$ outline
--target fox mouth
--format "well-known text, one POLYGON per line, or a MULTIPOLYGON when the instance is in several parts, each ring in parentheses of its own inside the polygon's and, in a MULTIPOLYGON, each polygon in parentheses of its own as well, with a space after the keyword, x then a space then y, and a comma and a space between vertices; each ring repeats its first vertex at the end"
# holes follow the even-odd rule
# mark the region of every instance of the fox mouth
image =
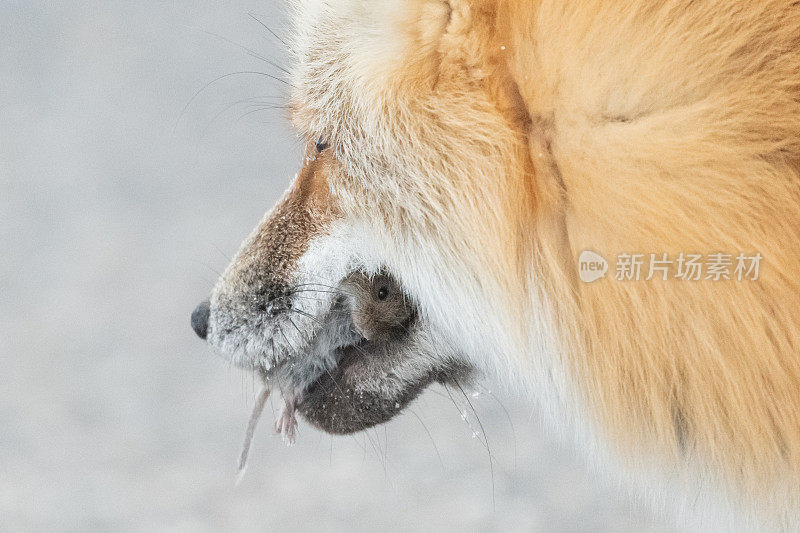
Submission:
POLYGON ((283 298, 281 309, 269 314, 258 306, 248 306, 237 293, 212 294, 208 342, 243 368, 253 370, 263 378, 267 389, 281 391, 288 415, 283 422, 291 422, 295 412, 315 427, 336 434, 354 433, 391 420, 432 383, 467 384, 474 373, 473 368, 421 314, 410 296, 403 292, 390 276, 381 274, 394 292, 382 298, 372 277, 356 272, 346 275, 339 285, 309 294, 297 290, 296 298, 283 298), (353 275, 372 291, 349 293, 344 289, 353 275))
POLYGON ((347 343, 341 343, 328 354, 321 356, 312 352, 312 356, 330 363, 316 367, 315 372, 309 372, 308 367, 316 361, 309 361, 305 364, 297 360, 309 356, 302 354, 295 356, 294 363, 286 363, 274 373, 282 391, 289 391, 289 402, 302 418, 317 428, 332 434, 350 434, 387 422, 397 415, 432 383, 464 383, 470 381, 474 373, 472 367, 459 358, 443 355, 433 349, 434 342, 430 328, 416 314, 406 325, 403 330, 387 339, 371 340, 355 333, 350 321, 346 327, 335 323, 348 315, 345 310, 335 308, 324 325, 350 336, 347 343))

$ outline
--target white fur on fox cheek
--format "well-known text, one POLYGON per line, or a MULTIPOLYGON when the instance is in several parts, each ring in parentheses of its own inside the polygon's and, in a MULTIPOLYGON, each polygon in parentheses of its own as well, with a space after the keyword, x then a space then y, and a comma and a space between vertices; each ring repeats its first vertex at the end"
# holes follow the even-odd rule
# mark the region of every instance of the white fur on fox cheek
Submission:
MULTIPOLYGON (((354 270, 363 270, 369 273, 375 272, 377 268, 370 269, 362 260, 363 255, 358 252, 363 242, 363 237, 356 236, 353 226, 344 220, 337 220, 331 223, 324 234, 311 240, 307 249, 298 262, 295 278, 298 284, 310 284, 309 290, 332 291, 338 283, 354 270)), ((331 303, 327 302, 319 306, 318 311, 331 303)))

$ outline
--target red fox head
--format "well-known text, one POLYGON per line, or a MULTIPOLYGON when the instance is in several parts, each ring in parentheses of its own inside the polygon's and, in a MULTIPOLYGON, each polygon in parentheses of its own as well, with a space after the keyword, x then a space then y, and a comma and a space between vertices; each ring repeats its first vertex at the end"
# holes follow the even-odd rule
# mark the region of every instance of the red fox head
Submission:
POLYGON ((404 294, 394 280, 382 274, 388 262, 376 250, 381 235, 373 233, 378 223, 348 221, 330 188, 331 174, 337 167, 332 152, 324 142, 310 143, 305 161, 291 188, 243 244, 239 252, 223 274, 208 301, 201 304, 191 318, 197 333, 241 366, 276 378, 280 387, 296 401, 299 412, 317 426, 337 434, 357 431, 390 419, 431 382, 458 383, 471 377, 471 366, 434 327, 425 326, 410 296, 404 294), (384 310, 392 304, 404 312, 384 310))
MULTIPOLYGON (((508 336, 522 343, 521 326, 527 302, 529 233, 520 217, 529 211, 533 177, 523 128, 526 119, 494 34, 483 29, 494 22, 491 12, 437 2, 390 2, 366 11, 360 2, 318 5, 320 13, 304 12, 294 43, 297 59, 292 78, 292 121, 307 141, 306 156, 291 188, 248 238, 218 282, 210 298, 196 310, 192 324, 210 344, 242 366, 267 369, 313 356, 316 361, 291 380, 299 390, 336 376, 340 390, 363 383, 382 384, 371 391, 374 402, 399 407, 430 382, 465 378, 476 365, 472 354, 496 354, 508 348, 508 336), (385 365, 369 364, 357 375, 337 372, 345 350, 351 360, 378 349, 362 345, 363 339, 329 331, 334 325, 344 280, 356 271, 368 276, 386 271, 415 306, 415 318, 408 332, 384 341, 385 365), (474 50, 493 50, 474 57, 474 50), (344 38, 353 46, 337 45, 344 38)), ((355 420, 345 429, 358 430, 364 425, 355 420)))

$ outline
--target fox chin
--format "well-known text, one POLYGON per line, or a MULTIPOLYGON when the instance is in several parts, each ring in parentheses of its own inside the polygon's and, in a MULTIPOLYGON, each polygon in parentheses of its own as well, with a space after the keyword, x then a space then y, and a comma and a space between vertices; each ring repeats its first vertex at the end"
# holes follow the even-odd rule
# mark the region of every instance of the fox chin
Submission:
POLYGON ((322 405, 326 394, 339 395, 327 412, 307 408, 317 426, 347 433, 390 419, 430 382, 457 382, 486 372, 526 392, 558 433, 570 436, 594 460, 667 507, 714 519, 713 527, 800 529, 800 6, 794 1, 593 0, 289 0, 293 20, 290 112, 293 125, 307 141, 306 155, 288 191, 249 236, 191 322, 215 349, 244 367, 287 375, 295 390, 322 405), (371 351, 342 313, 342 282, 353 275, 390 275, 413 305, 413 322, 371 351), (379 417, 352 408, 353 389, 364 404, 383 406, 379 417), (346 425, 329 424, 339 409, 350 418, 346 425), (286 364, 306 359, 295 376, 286 364), (687 275, 690 258, 699 268, 687 275))

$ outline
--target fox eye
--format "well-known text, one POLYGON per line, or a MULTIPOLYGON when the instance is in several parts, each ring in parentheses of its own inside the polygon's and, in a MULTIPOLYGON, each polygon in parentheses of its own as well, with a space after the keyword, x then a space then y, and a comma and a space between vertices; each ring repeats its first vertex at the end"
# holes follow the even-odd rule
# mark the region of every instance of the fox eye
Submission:
POLYGON ((378 291, 377 296, 379 300, 385 300, 388 296, 389 291, 387 287, 383 286, 381 287, 380 287, 378 291))
POLYGON ((319 137, 315 144, 317 152, 319 153, 323 151, 329 147, 328 143, 323 137, 319 137))

